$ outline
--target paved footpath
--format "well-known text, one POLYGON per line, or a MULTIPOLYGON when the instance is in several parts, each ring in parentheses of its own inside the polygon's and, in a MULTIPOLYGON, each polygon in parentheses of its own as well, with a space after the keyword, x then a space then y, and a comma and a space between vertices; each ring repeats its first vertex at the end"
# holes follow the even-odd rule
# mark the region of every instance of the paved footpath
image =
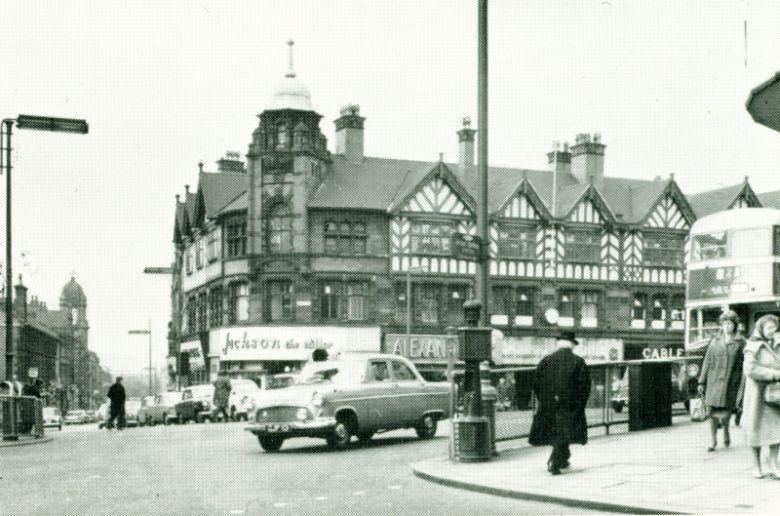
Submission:
POLYGON ((719 447, 715 452, 708 452, 709 434, 708 423, 683 422, 667 428, 593 438, 587 446, 572 446, 572 467, 558 476, 551 476, 545 468, 550 448, 526 447, 502 450, 499 457, 487 463, 453 463, 445 458, 425 460, 412 465, 417 476, 453 487, 522 499, 560 503, 577 507, 616 512, 645 513, 688 513, 777 514, 780 501, 780 479, 753 479, 749 447, 744 446, 744 436, 740 428, 732 429, 732 444, 730 448, 719 447))

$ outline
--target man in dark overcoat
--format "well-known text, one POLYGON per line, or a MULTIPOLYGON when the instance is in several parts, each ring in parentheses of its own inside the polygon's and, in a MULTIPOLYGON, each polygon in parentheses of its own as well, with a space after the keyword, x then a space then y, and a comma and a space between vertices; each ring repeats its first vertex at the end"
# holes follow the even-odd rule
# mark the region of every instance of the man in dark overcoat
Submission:
POLYGON ((539 363, 536 369, 532 388, 536 398, 536 405, 529 439, 529 443, 535 446, 552 445, 553 449, 548 462, 548 471, 554 475, 560 474, 560 470, 569 466, 570 451, 568 446, 573 443, 585 445, 587 441, 587 426, 585 407, 589 396, 591 383, 588 369, 583 358, 573 353, 573 349, 578 343, 573 332, 562 332, 557 338, 555 351, 544 357, 539 363))
POLYGON ((108 389, 107 396, 110 402, 109 407, 109 417, 106 423, 106 427, 110 430, 113 428, 114 422, 116 419, 118 430, 122 430, 126 425, 125 408, 126 393, 122 383, 122 377, 117 377, 114 384, 108 389))

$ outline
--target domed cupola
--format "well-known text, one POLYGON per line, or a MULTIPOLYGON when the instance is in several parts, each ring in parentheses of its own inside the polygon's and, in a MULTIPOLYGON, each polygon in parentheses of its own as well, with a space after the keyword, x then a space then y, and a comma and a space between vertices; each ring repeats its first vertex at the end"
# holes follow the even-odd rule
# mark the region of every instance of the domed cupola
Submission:
POLYGON ((291 40, 287 42, 289 49, 289 68, 284 78, 277 86, 274 92, 271 104, 268 109, 273 110, 279 110, 290 109, 304 111, 314 111, 311 99, 311 94, 307 86, 301 81, 297 77, 293 67, 293 56, 292 49, 295 42, 291 40))
POLYGON ((76 281, 74 277, 72 276, 69 282, 63 287, 60 299, 60 306, 63 307, 73 308, 80 307, 86 307, 87 303, 87 299, 81 286, 76 281))

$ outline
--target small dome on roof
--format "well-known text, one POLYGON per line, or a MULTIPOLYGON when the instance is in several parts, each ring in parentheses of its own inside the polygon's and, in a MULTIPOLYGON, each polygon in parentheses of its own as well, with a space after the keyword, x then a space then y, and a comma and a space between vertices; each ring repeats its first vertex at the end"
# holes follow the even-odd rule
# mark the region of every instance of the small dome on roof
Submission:
POLYGON ((82 288, 72 275, 70 280, 63 288, 60 298, 60 306, 79 307, 87 305, 87 300, 82 288))
POLYGON ((293 68, 292 49, 294 42, 291 40, 287 42, 289 49, 289 68, 287 74, 277 86, 274 92, 272 101, 269 109, 273 110, 284 109, 291 109, 307 111, 314 111, 311 101, 311 95, 307 86, 297 78, 293 68))

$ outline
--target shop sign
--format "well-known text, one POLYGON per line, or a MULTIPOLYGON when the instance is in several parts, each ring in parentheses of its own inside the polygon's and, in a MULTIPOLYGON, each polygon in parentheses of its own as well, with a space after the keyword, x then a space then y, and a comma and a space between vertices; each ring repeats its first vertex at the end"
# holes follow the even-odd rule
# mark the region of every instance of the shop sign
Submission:
POLYGON ((304 361, 310 359, 314 349, 325 349, 332 353, 352 351, 359 352, 379 352, 381 345, 381 332, 379 327, 294 326, 256 326, 252 327, 234 327, 213 329, 210 334, 210 345, 222 361, 304 361))
POLYGON ((458 337, 455 335, 425 335, 413 334, 408 336, 405 334, 386 334, 384 350, 387 353, 400 355, 413 360, 429 360, 446 361, 449 356, 458 356, 458 337))
MULTIPOLYGON (((520 337, 504 336, 494 340, 492 358, 496 364, 529 365, 536 365, 545 356, 556 350, 556 338, 527 336, 520 337)), ((618 361, 623 360, 623 339, 598 338, 576 337, 580 344, 574 347, 574 353, 585 359, 587 363, 618 361)))
POLYGON ((673 345, 667 346, 630 346, 626 351, 626 360, 634 360, 638 359, 655 360, 671 359, 685 356, 685 351, 682 345, 677 346, 673 345))
POLYGON ((185 342, 181 344, 180 351, 187 354, 189 358, 189 366, 191 370, 196 369, 201 369, 205 368, 205 359, 202 352, 201 341, 199 340, 195 340, 193 341, 185 342))

